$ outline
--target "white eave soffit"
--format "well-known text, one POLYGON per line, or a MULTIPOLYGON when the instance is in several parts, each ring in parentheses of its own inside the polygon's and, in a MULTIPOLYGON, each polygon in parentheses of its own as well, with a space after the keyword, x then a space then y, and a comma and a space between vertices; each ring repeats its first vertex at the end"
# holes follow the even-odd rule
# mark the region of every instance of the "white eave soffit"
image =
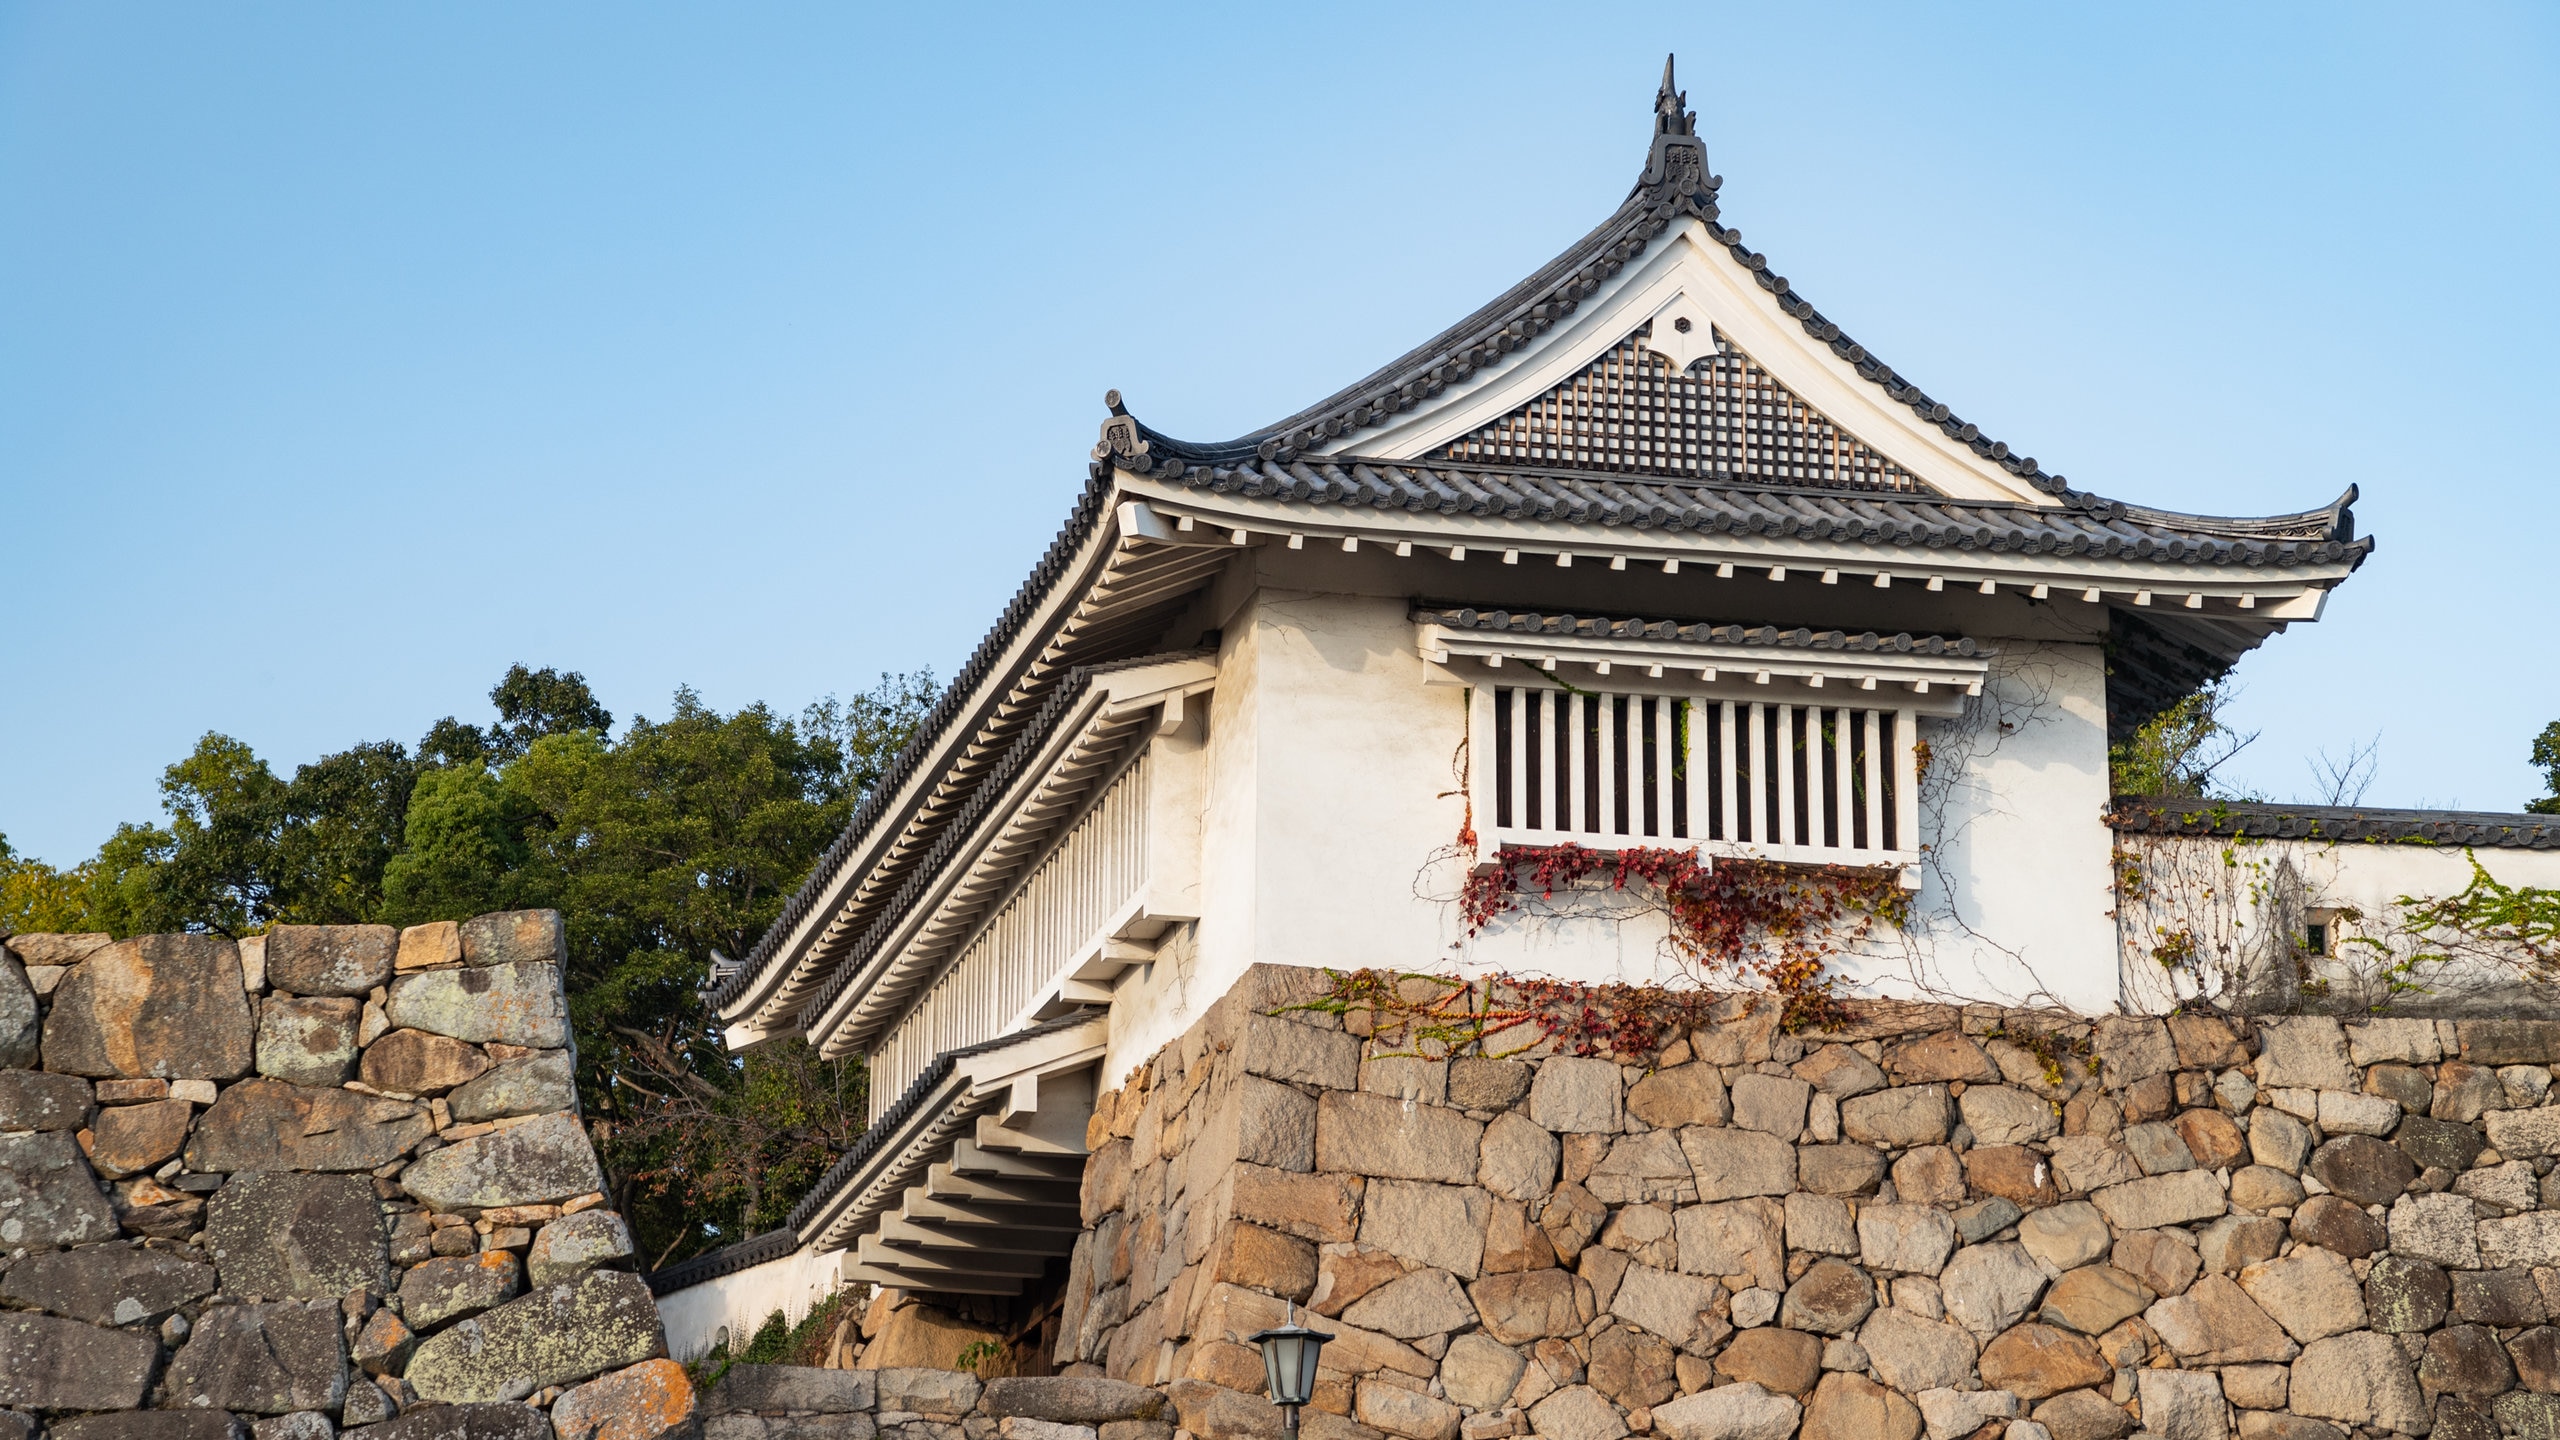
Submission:
POLYGON ((1850 365, 1813 340, 1728 252, 1708 241, 1701 221, 1684 219, 1565 320, 1491 368, 1379 426, 1359 429, 1322 447, 1324 452, 1416 461, 1508 414, 1572 377, 1648 320, 1660 319, 1658 348, 1678 360, 1683 347, 1711 346, 1709 326, 1722 332, 1775 378, 1838 426, 1952 498, 2050 506, 2057 502, 1942 434, 1907 408, 1891 403, 1850 365), (1668 329, 1680 317, 1693 322, 1685 335, 1668 329))

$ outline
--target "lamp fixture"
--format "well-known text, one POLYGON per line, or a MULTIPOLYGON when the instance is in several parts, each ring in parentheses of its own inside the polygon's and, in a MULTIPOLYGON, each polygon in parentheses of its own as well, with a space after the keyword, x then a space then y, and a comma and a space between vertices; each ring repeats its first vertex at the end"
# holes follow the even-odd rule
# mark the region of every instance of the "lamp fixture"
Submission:
POLYGON ((1295 1322, 1293 1302, 1284 1311, 1284 1325, 1248 1337, 1262 1350, 1270 1399, 1284 1411, 1284 1434, 1294 1440, 1299 1432, 1299 1409, 1312 1400, 1322 1346, 1336 1336, 1319 1332, 1295 1322))

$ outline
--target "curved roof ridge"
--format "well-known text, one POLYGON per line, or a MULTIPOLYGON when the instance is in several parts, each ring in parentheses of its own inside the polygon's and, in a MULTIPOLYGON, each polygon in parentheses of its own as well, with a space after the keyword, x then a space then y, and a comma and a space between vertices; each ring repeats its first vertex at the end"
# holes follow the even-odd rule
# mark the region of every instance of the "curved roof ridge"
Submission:
POLYGON ((2324 538, 2348 541, 2356 539, 2352 506, 2360 495, 2360 488, 2353 484, 2328 506, 2287 514, 2253 517, 2213 515, 2120 503, 2119 507, 2128 520, 2176 528, 2221 529, 2245 534, 2287 538, 2295 531, 2317 527, 2324 538))

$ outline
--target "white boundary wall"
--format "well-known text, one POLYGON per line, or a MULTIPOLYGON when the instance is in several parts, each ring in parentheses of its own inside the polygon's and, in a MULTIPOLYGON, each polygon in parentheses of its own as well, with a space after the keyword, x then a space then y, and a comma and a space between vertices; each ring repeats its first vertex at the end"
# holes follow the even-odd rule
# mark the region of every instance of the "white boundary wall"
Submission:
POLYGON ((795 1326, 812 1308, 837 1290, 843 1250, 818 1253, 796 1252, 754 1267, 689 1286, 657 1299, 671 1357, 686 1363, 715 1347, 724 1327, 740 1348, 777 1309, 795 1326))
MULTIPOLYGON (((2424 901, 2452 897, 2473 883, 2473 861, 2504 886, 2560 889, 2560 851, 2409 843, 2131 834, 2120 837, 2127 874, 2139 876, 2143 891, 2119 907, 2119 939, 2127 1009, 2162 1014, 2191 997, 2247 1005, 2252 997, 2279 998, 2287 983, 2326 981, 2334 1003, 2353 1009, 2384 1000, 2376 973, 2413 943, 2399 923, 2402 897, 2424 901), (2187 936, 2199 958, 2192 969, 2171 969, 2157 957, 2166 939, 2187 936), (2329 931, 2326 955, 2303 954, 2299 943, 2315 922, 2329 931)), ((2392 997, 2393 1014, 2542 1013, 2551 1001, 2521 973, 2486 958, 2427 968, 2411 978, 2427 988, 2392 997)))

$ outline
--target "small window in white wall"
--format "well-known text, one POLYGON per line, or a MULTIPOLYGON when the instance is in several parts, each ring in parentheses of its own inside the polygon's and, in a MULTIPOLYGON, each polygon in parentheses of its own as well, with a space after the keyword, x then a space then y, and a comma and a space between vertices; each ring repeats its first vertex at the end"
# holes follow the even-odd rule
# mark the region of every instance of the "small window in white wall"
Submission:
POLYGON ((2307 911, 2302 947, 2305 954, 2312 957, 2329 957, 2336 953, 2339 926, 2343 916, 2339 910, 2330 908, 2314 908, 2307 911))

